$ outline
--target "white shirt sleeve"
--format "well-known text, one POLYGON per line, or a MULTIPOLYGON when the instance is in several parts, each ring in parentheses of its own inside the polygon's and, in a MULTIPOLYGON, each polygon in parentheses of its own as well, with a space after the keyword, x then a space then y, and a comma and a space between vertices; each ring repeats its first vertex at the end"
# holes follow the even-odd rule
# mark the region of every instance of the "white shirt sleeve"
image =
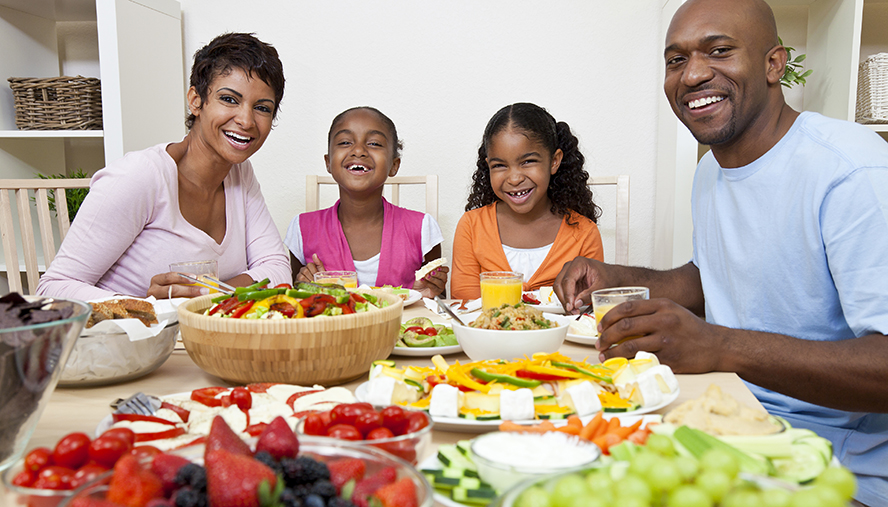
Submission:
POLYGON ((424 256, 433 248, 437 245, 442 243, 444 239, 440 226, 432 216, 426 213, 423 218, 422 227, 421 245, 424 256))
POLYGON ((299 215, 296 215, 291 221, 288 227, 284 241, 284 243, 297 260, 304 265, 306 264, 304 257, 301 230, 299 219, 299 215))

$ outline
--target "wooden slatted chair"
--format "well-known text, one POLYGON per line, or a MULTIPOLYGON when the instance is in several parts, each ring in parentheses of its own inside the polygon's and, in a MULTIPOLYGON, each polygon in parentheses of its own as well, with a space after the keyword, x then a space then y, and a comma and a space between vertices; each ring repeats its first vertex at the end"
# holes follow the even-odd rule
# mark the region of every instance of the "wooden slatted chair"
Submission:
POLYGON ((35 294, 41 271, 49 267, 57 251, 53 231, 48 190, 54 190, 57 221, 61 244, 68 232, 70 225, 69 215, 65 193, 67 189, 89 188, 90 178, 81 179, 0 179, 0 233, 9 286, 9 290, 22 293, 21 268, 18 258, 18 237, 13 217, 11 192, 14 196, 18 216, 20 239, 23 253, 28 293, 35 294), (39 233, 42 245, 43 265, 39 265, 32 211, 31 197, 29 191, 34 194, 39 233))
POLYGON ((628 262, 629 218, 629 183, 630 179, 629 175, 617 175, 613 176, 591 176, 586 184, 591 187, 594 192, 597 187, 608 186, 614 186, 616 191, 615 220, 615 252, 614 263, 627 266, 628 262))
MULTIPOLYGON (((426 176, 401 176, 389 177, 386 181, 385 186, 390 188, 391 194, 390 202, 395 205, 399 205, 401 187, 405 185, 425 185, 425 211, 437 221, 438 209, 438 175, 428 175, 426 176)), ((328 175, 306 175, 306 212, 319 210, 320 186, 325 184, 336 185, 335 179, 328 175)))

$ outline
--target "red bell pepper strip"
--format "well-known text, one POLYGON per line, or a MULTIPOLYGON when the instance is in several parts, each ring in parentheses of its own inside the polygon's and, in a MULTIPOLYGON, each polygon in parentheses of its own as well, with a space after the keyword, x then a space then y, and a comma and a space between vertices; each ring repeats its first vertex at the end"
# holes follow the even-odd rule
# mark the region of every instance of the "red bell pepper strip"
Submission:
POLYGON ((296 314, 296 310, 291 303, 283 302, 279 303, 272 304, 269 308, 270 311, 276 311, 282 314, 286 317, 291 318, 296 314))
POLYGON ((208 315, 212 315, 220 311, 222 314, 226 314, 233 308, 238 304, 238 298, 233 296, 225 300, 224 300, 211 309, 208 313, 208 315))
POLYGON ((287 289, 292 289, 292 285, 288 283, 282 283, 272 287, 276 289, 282 288, 287 289))
POLYGON ((168 430, 150 433, 137 433, 135 439, 136 442, 142 442, 163 439, 168 439, 177 437, 186 433, 186 430, 182 427, 176 427, 168 430))
POLYGON ((112 413, 112 418, 115 423, 121 421, 140 421, 151 422, 175 426, 175 422, 160 418, 155 416, 136 414, 112 413))
POLYGON ((314 294, 306 298, 301 300, 300 304, 304 309, 304 315, 307 317, 313 317, 319 315, 324 312, 328 304, 332 305, 336 305, 336 301, 333 296, 326 294, 314 294))
POLYGON ((516 377, 544 381, 568 380, 573 377, 560 376, 549 374, 533 372, 525 370, 518 370, 514 373, 516 377))
POLYGON ((250 310, 254 304, 256 300, 249 300, 242 303, 233 310, 231 314, 231 318, 240 318, 250 310))
POLYGON ((191 400, 198 402, 210 407, 217 407, 222 406, 222 400, 215 396, 221 393, 229 391, 229 389, 224 387, 207 387, 194 390, 191 394, 191 400))

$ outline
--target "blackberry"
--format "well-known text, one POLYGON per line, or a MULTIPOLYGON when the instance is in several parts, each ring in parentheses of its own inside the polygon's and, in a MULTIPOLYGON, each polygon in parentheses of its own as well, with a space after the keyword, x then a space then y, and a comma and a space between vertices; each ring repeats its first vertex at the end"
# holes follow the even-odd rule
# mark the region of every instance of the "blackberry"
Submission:
POLYGON ((279 499, 281 504, 285 507, 303 507, 302 497, 296 495, 293 489, 289 488, 285 488, 282 492, 279 499))
POLYGON ((309 494, 305 499, 304 503, 304 507, 326 507, 324 500, 320 495, 314 494, 309 494))
POLYGON ((285 481, 287 485, 292 486, 302 484, 311 484, 321 479, 330 480, 330 473, 326 464, 317 461, 308 457, 302 456, 295 458, 288 458, 282 459, 280 463, 285 481))
POLYGON ((277 475, 278 474, 282 473, 282 468, 279 462, 267 451, 260 451, 254 455, 254 459, 264 464, 274 471, 277 475))
POLYGON ((182 486, 188 485, 195 490, 200 491, 206 491, 206 469, 198 464, 190 463, 181 467, 177 473, 174 480, 175 484, 182 486))
POLYGON ((336 488, 329 480, 321 479, 312 484, 310 492, 318 495, 322 497, 326 500, 336 495, 336 488))
POLYGON ((330 498, 327 503, 327 507, 355 507, 355 504, 348 500, 337 496, 333 496, 335 497, 330 498))
POLYGON ((198 507, 199 503, 199 493, 195 491, 190 487, 184 486, 175 492, 173 498, 175 507, 198 507))
POLYGON ((292 491, 293 491, 294 495, 303 500, 311 491, 311 484, 299 484, 291 487, 292 491))

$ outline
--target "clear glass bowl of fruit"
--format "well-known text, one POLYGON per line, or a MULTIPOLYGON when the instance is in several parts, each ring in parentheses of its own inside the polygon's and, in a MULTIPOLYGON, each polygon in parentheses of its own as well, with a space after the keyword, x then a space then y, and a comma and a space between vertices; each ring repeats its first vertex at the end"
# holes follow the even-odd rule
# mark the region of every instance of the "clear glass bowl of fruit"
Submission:
POLYGON ((383 451, 347 441, 295 435, 283 418, 278 418, 258 437, 243 441, 229 429, 221 417, 216 417, 205 444, 193 445, 140 460, 127 457, 119 459, 113 470, 80 488, 62 502, 59 507, 90 505, 83 500, 99 500, 127 505, 164 506, 193 505, 264 505, 275 504, 311 507, 367 507, 372 504, 384 507, 431 507, 433 503, 432 489, 424 476, 408 463, 383 451))
POLYGON ((424 458, 431 443, 432 420, 426 411, 408 410, 396 405, 377 409, 368 403, 359 402, 338 405, 329 411, 307 414, 296 424, 296 433, 300 438, 304 435, 317 438, 321 441, 332 440, 350 441, 360 446, 378 448, 414 465, 424 458))

